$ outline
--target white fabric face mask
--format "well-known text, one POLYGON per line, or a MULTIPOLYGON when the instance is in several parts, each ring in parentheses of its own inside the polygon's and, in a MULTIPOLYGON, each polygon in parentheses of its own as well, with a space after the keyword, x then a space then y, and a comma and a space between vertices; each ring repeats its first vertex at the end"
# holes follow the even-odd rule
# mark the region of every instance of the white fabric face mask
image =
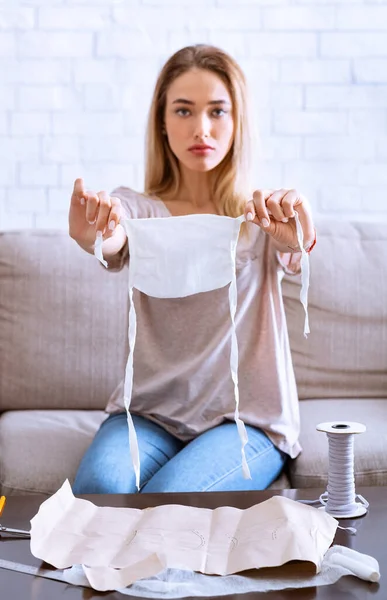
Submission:
MULTIPOLYGON (((231 346, 230 365, 235 397, 235 418, 241 443, 243 477, 251 479, 244 448, 248 441, 245 425, 239 417, 238 354, 235 320, 237 301, 236 272, 236 249, 241 224, 245 219, 244 215, 237 218, 207 214, 185 216, 122 220, 128 239, 130 259, 129 264, 129 355, 126 367, 124 389, 124 402, 127 414, 131 455, 135 473, 137 489, 140 489, 140 464, 137 438, 132 418, 129 412, 133 385, 133 358, 135 346, 137 321, 133 297, 133 287, 147 295, 158 298, 177 298, 210 291, 229 285, 229 294, 231 333, 231 346)), ((95 247, 95 255, 104 264, 102 253, 102 239, 98 238, 95 247)), ((307 283, 304 277, 302 296, 303 304, 306 312, 307 283)), ((302 231, 296 214, 298 241, 302 249, 302 231)), ((303 251, 304 266, 308 266, 307 254, 303 251)), ((310 273, 306 269, 307 279, 310 273)), ((306 323, 305 332, 309 331, 306 323)))

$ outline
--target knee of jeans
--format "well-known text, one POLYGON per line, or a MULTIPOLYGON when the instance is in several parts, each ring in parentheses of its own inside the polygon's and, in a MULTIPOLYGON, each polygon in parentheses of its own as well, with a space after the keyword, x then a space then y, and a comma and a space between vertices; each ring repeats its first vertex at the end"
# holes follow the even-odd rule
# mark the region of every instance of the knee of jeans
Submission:
POLYGON ((78 494, 100 494, 137 493, 134 473, 129 468, 127 473, 115 473, 110 469, 103 469, 96 465, 91 467, 87 470, 83 470, 77 473, 73 486, 73 493, 78 494))

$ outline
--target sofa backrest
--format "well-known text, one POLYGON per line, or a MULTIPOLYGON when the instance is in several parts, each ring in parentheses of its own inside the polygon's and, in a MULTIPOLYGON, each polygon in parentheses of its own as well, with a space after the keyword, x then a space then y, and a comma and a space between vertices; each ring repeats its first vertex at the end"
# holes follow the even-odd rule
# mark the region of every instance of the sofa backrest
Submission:
POLYGON ((311 332, 306 340, 303 336, 304 311, 299 301, 300 277, 285 276, 282 286, 293 360, 300 399, 313 398, 387 398, 387 224, 366 222, 341 222, 319 219, 316 224, 317 232, 317 244, 310 256, 311 274, 309 296, 309 316, 311 332))
POLYGON ((64 409, 104 409, 109 397, 124 373, 127 335, 127 270, 109 273, 94 257, 81 250, 65 231, 38 231, 0 232, 0 410, 59 408, 64 409))
MULTIPOLYGON (((0 232, 0 410, 33 408, 104 409, 110 395, 123 376, 127 354, 127 269, 109 274, 92 256, 87 254, 63 231, 40 231, 0 232)), ((311 280, 309 295, 309 314, 311 333, 306 340, 303 336, 304 312, 299 300, 300 280, 298 276, 285 276, 282 285, 293 360, 300 398, 387 398, 387 232, 384 224, 339 222, 317 220, 318 242, 310 256, 311 280)))

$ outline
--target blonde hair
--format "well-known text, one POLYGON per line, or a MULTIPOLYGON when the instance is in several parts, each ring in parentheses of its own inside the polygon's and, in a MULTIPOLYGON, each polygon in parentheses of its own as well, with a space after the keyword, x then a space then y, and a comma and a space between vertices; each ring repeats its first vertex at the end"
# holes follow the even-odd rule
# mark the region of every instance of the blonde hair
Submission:
POLYGON ((162 68, 156 83, 149 113, 146 138, 145 177, 144 190, 146 194, 162 198, 164 194, 177 194, 180 182, 180 172, 178 160, 171 150, 166 137, 162 132, 165 114, 166 94, 170 85, 176 78, 193 68, 204 69, 216 74, 226 85, 232 100, 234 127, 234 138, 231 148, 220 164, 212 170, 211 186, 212 197, 219 213, 233 217, 240 216, 251 193, 250 178, 250 158, 251 154, 250 131, 248 120, 248 94, 244 73, 235 60, 223 51, 210 45, 199 44, 185 47, 173 54, 162 68))

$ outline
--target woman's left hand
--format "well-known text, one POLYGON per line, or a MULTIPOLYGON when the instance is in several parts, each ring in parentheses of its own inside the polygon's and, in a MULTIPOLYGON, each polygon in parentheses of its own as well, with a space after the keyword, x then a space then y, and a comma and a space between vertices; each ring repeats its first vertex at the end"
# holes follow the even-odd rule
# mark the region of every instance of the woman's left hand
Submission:
POLYGON ((245 211, 246 220, 254 222, 270 235, 282 251, 290 250, 295 251, 300 250, 297 237, 295 218, 295 211, 297 211, 303 232, 303 245, 307 251, 313 244, 315 237, 315 232, 310 207, 306 198, 294 189, 280 189, 278 190, 256 190, 253 194, 253 199, 246 204, 245 211))

